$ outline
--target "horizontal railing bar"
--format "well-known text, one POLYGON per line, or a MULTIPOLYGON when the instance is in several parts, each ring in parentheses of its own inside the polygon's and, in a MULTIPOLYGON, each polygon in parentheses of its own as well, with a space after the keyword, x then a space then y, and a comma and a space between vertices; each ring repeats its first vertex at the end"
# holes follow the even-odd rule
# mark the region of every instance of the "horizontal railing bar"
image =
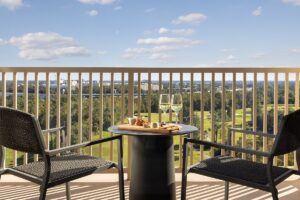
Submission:
POLYGON ((198 68, 168 67, 170 68, 146 67, 0 67, 0 72, 38 72, 42 73, 49 72, 49 73, 53 72, 57 72, 66 73, 70 72, 74 73, 79 72, 85 73, 90 72, 103 72, 109 73, 113 72, 117 73, 128 72, 157 73, 161 72, 162 73, 168 73, 172 70, 172 73, 188 72, 199 73, 205 72, 203 73, 234 73, 232 72, 238 73, 249 72, 247 73, 256 72, 277 72, 282 73, 287 72, 285 73, 292 72, 300 72, 300 67, 287 67, 281 66, 283 67, 265 67, 261 68, 243 67, 228 68, 224 67, 198 68))

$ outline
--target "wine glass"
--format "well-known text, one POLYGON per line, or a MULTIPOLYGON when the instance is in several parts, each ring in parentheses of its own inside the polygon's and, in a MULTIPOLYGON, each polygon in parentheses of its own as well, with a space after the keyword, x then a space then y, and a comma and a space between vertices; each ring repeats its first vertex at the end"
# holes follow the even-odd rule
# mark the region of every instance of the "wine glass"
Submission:
POLYGON ((172 96, 171 107, 174 112, 175 112, 176 118, 176 124, 178 124, 178 115, 179 113, 182 109, 183 105, 182 101, 182 97, 181 94, 175 94, 173 95, 172 96))
POLYGON ((166 123, 166 113, 169 108, 170 110, 170 95, 168 94, 160 94, 159 104, 159 108, 163 111, 164 115, 164 123, 166 123))

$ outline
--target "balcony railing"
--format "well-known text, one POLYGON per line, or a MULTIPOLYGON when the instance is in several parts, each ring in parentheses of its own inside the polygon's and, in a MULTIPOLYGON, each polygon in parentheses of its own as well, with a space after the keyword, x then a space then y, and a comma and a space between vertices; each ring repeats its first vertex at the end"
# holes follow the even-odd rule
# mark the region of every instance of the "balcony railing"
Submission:
MULTIPOLYGON (((141 115, 150 121, 162 121, 162 115, 158 107, 158 98, 160 93, 179 93, 183 95, 184 107, 180 115, 181 123, 192 124, 199 127, 199 132, 190 136, 196 138, 223 143, 226 143, 227 127, 238 127, 251 130, 267 132, 276 135, 280 119, 283 115, 299 108, 299 78, 300 68, 117 68, 99 67, 95 68, 83 67, 1 67, 1 96, 0 101, 1 105, 15 108, 32 113, 38 117, 43 129, 66 126, 68 144, 79 143, 83 141, 112 135, 106 131, 108 126, 126 122, 126 116, 141 115)), ((271 142, 258 137, 249 138, 243 135, 234 134, 232 142, 236 145, 266 151, 270 149, 271 142)), ((29 155, 6 149, 5 166, 13 166, 39 159, 37 155, 29 155)), ((116 159, 116 147, 114 143, 85 149, 83 153, 99 156, 112 160, 116 159)), ((190 155, 189 162, 194 163, 214 153, 225 153, 201 146, 191 146, 189 151, 190 155)), ((61 132, 51 135, 45 135, 46 146, 51 149, 61 146, 61 132)), ((174 141, 176 167, 181 168, 181 145, 183 140, 182 136, 175 136, 174 141)), ((276 164, 288 167, 296 167, 294 153, 276 159, 276 164)), ((124 150, 125 166, 129 169, 130 151, 130 138, 124 137, 124 150)), ((262 158, 244 154, 239 155, 232 151, 233 155, 262 162, 267 162, 262 158)), ((171 121, 175 118, 170 110, 167 121, 171 121)))

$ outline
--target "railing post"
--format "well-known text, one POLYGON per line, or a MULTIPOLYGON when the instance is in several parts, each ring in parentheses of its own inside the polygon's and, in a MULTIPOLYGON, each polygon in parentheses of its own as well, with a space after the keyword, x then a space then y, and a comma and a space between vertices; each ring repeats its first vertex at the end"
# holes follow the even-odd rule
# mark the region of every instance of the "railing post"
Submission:
MULTIPOLYGON (((267 109, 268 105, 268 73, 264 73, 264 96, 263 113, 263 132, 267 133, 265 132, 269 131, 267 129, 267 121, 268 115, 267 117, 268 107, 267 109)), ((267 152, 267 138, 265 137, 263 137, 263 151, 267 152)), ((266 157, 263 157, 263 163, 267 163, 267 161, 266 157)))
MULTIPOLYGON (((50 97, 51 99, 50 94, 50 75, 48 71, 46 74, 46 100, 45 105, 46 103, 45 112, 45 129, 50 129, 50 97)), ((46 147, 49 151, 50 147, 50 138, 49 133, 47 133, 44 136, 45 138, 46 147)))
POLYGON ((152 90, 151 83, 151 75, 152 75, 150 71, 148 74, 148 92, 147 90, 148 94, 147 93, 148 97, 148 110, 147 108, 148 112, 148 122, 151 122, 151 88, 152 90))
MULTIPOLYGON (((273 127, 274 125, 273 130, 273 134, 276 135, 278 130, 278 74, 277 72, 273 75, 275 76, 274 79, 274 95, 273 99, 274 105, 274 115, 273 115, 274 120, 273 127)), ((276 165, 277 167, 278 160, 276 156, 274 159, 274 165, 276 165)))
MULTIPOLYGON (((247 92, 247 74, 245 73, 243 73, 243 84, 242 88, 243 86, 242 97, 242 111, 243 109, 242 114, 243 112, 242 119, 242 129, 245 130, 246 130, 247 126, 246 121, 246 110, 247 104, 246 106, 247 92)), ((244 133, 242 136, 242 148, 246 148, 247 144, 246 146, 246 136, 244 133)), ((242 153, 242 159, 246 159, 246 154, 244 153, 242 153)))
MULTIPOLYGON (((4 72, 2 72, 2 106, 5 107, 6 107, 6 73, 4 72)), ((5 169, 6 165, 6 148, 3 148, 2 153, 3 160, 2 161, 2 167, 4 167, 5 169)))
MULTIPOLYGON (((225 82, 226 80, 224 79, 226 79, 225 75, 227 74, 223 73, 222 74, 222 88, 221 105, 221 140, 222 144, 225 144, 225 129, 226 113, 225 105, 226 97, 225 82)), ((225 155, 225 150, 223 149, 221 149, 221 155, 225 155)))
MULTIPOLYGON (((99 81, 99 89, 100 87, 99 96, 99 117, 100 115, 99 120, 99 139, 103 138, 102 137, 103 131, 103 74, 101 71, 99 81)), ((100 144, 99 147, 99 153, 100 157, 104 156, 102 155, 103 151, 102 148, 102 144, 100 144)), ((81 91, 80 95, 82 93, 81 91)))
MULTIPOLYGON (((255 71, 253 81, 253 101, 252 106, 253 110, 252 114, 253 118, 253 124, 252 131, 257 131, 257 74, 255 71)), ((257 148, 256 140, 256 136, 254 134, 253 139, 253 149, 256 150, 257 148)), ((257 158, 256 155, 253 155, 253 161, 256 161, 257 158)), ((274 100, 274 105, 276 105, 276 103, 274 100)), ((274 87, 275 89, 275 84, 274 87)), ((277 97, 277 92, 276 95, 277 97)), ((274 118, 275 120, 275 117, 274 118)))
MULTIPOLYGON (((89 74, 89 134, 88 138, 89 136, 89 141, 92 141, 93 139, 94 134, 93 133, 93 74, 91 71, 89 74)), ((92 157, 93 153, 93 149, 91 145, 89 148, 89 153, 92 157)))
MULTIPOLYGON (((111 122, 111 126, 114 126, 115 122, 114 111, 115 107, 114 109, 114 73, 112 72, 111 71, 110 87, 110 110, 111 122)), ((114 158, 114 145, 112 140, 110 143, 110 159, 113 160, 114 158)), ((113 136, 112 132, 110 136, 113 136)))
MULTIPOLYGON (((24 74, 24 86, 23 90, 24 98, 24 112, 28 112, 28 75, 26 71, 24 74)), ((23 159, 23 163, 26 164, 27 164, 28 159, 28 155, 29 154, 25 153, 23 159)))
MULTIPOLYGON (((35 82, 34 97, 34 113, 37 119, 39 118, 39 74, 37 71, 35 74, 35 82)), ((34 157, 34 161, 38 161, 39 157, 38 154, 35 154, 34 157)))
MULTIPOLYGON (((14 72, 13 75, 13 108, 16 109, 17 109, 17 99, 18 101, 17 96, 18 91, 17 88, 18 90, 17 83, 17 72, 14 72)), ((17 151, 15 150, 13 150, 13 165, 14 167, 18 165, 17 160, 17 151)))
MULTIPOLYGON (((56 81, 57 85, 56 98, 56 125, 57 127, 61 127, 61 96, 60 89, 61 91, 60 80, 60 74, 58 71, 57 75, 57 79, 56 81)), ((61 132, 59 131, 57 131, 56 138, 56 148, 60 148, 61 144, 60 146, 61 140, 60 141, 61 132)))
MULTIPOLYGON (((204 81, 205 75, 203 71, 201 74, 201 97, 200 101, 201 103, 200 105, 201 109, 200 107, 201 112, 200 127, 200 140, 204 140, 204 94, 205 90, 204 83, 205 83, 204 81)), ((204 145, 200 145, 200 160, 202 161, 204 158, 204 145)))
MULTIPOLYGON (((194 75, 192 72, 190 75, 190 125, 193 125, 193 119, 194 115, 193 117, 194 111, 194 75)), ((194 144, 190 143, 190 165, 194 164, 193 163, 194 158, 193 153, 193 145, 194 144)), ((193 132, 191 135, 190 133, 190 138, 194 138, 193 132)))
MULTIPOLYGON (((134 114, 134 72, 132 71, 131 70, 128 74, 128 116, 133 116, 134 114)), ((128 137, 128 163, 127 167, 128 171, 128 175, 127 179, 129 180, 131 175, 131 146, 132 142, 131 137, 128 137)))
MULTIPOLYGON (((233 75, 232 88, 232 106, 231 104, 232 108, 231 108, 232 110, 232 128, 235 128, 236 118, 236 74, 234 71, 233 75)), ((232 135, 232 139, 231 144, 234 145, 235 145, 235 134, 233 131, 232 135)), ((234 158, 235 156, 236 155, 234 151, 231 151, 231 154, 234 158)))
MULTIPOLYGON (((211 76, 212 76, 211 79, 211 142, 215 142, 215 73, 213 72, 211 76)), ((214 147, 210 148, 211 154, 211 156, 214 156, 214 148, 212 148, 214 147)))
MULTIPOLYGON (((287 72, 285 72, 285 88, 284 92, 285 90, 284 99, 284 115, 287 115, 289 112, 289 73, 287 72)), ((284 157, 284 167, 288 167, 288 154, 285 154, 284 157)))
POLYGON ((66 146, 72 145, 71 144, 71 130, 72 126, 71 111, 71 94, 72 96, 71 89, 71 74, 69 71, 68 76, 68 80, 67 97, 67 129, 66 146))
MULTIPOLYGON (((295 110, 298 110, 299 108, 299 74, 298 72, 294 75, 296 76, 295 79, 295 110)), ((299 167, 298 167, 300 163, 300 157, 297 154, 295 150, 294 155, 294 169, 299 169, 299 167), (297 161, 297 156, 298 156, 298 160, 297 161)))

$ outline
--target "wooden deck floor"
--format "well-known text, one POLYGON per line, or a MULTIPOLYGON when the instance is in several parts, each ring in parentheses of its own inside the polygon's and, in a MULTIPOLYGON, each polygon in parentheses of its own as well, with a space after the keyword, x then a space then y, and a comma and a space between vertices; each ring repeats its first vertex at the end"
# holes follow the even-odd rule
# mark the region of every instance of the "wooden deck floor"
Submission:
MULTIPOLYGON (((117 181, 102 182, 93 180, 90 182, 82 181, 71 182, 71 200, 91 200, 96 199, 115 200, 119 199, 117 181)), ((193 200, 207 199, 214 200, 222 200, 224 197, 224 189, 223 182, 208 179, 208 180, 197 181, 193 180, 189 181, 187 192, 187 200, 193 200)), ((0 181, 0 200, 34 200, 38 199, 39 189, 37 185, 22 181, 15 182, 11 181, 0 181)), ((234 184, 230 184, 230 200, 270 200, 272 199, 270 194, 265 192, 239 185, 234 184)), ((289 180, 282 183, 278 186, 280 200, 300 200, 300 179, 296 179, 294 180, 289 180)), ((56 200, 65 200, 65 187, 63 185, 48 189, 47 199, 56 200)), ((177 182, 176 193, 177 199, 180 199, 180 182, 177 182)), ((129 185, 127 180, 125 188, 126 192, 126 199, 128 199, 129 185)))

